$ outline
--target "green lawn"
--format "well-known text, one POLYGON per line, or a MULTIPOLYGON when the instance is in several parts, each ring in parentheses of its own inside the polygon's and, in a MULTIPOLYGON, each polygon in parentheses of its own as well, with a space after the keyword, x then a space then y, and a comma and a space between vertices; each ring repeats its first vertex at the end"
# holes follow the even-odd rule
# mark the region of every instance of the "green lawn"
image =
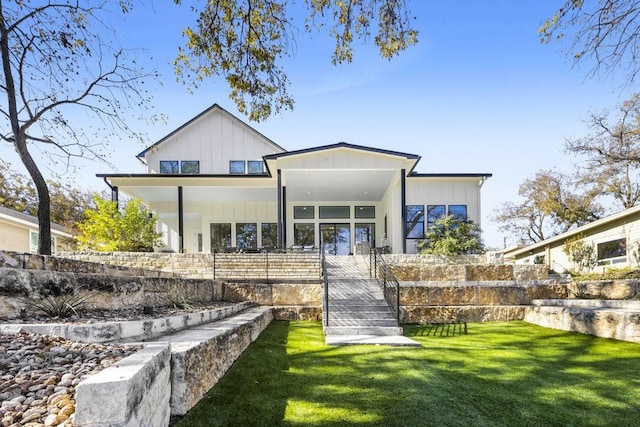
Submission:
POLYGON ((317 322, 296 322, 274 321, 236 362, 220 382, 180 422, 177 426, 342 426, 347 425, 382 426, 640 426, 640 345, 547 329, 520 322, 470 324, 468 336, 424 336, 416 326, 406 326, 405 334, 423 343, 423 348, 375 346, 328 347, 324 345, 321 323, 317 322))

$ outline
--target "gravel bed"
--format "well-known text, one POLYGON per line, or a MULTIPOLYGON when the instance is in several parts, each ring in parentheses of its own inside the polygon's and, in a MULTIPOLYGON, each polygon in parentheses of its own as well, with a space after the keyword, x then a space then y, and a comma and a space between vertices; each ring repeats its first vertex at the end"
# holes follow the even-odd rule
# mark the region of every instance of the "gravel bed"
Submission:
POLYGON ((110 366, 119 360, 142 348, 138 345, 80 343, 68 341, 61 338, 22 333, 20 334, 0 334, 0 423, 3 427, 12 426, 73 426, 72 418, 75 411, 75 388, 84 378, 110 366))
MULTIPOLYGON (((0 334, 0 427, 14 427, 73 426, 73 415, 75 411, 75 388, 84 378, 110 366, 121 359, 139 350, 143 346, 112 343, 103 344, 72 342, 62 338, 32 334, 22 333, 18 334, 0 334)), ((191 305, 185 308, 167 307, 137 307, 105 310, 93 309, 82 309, 78 314, 68 318, 53 318, 45 316, 28 316, 18 319, 0 319, 0 323, 9 324, 32 323, 92 323, 148 319, 195 312, 233 305, 229 303, 221 302, 202 305, 191 305)))

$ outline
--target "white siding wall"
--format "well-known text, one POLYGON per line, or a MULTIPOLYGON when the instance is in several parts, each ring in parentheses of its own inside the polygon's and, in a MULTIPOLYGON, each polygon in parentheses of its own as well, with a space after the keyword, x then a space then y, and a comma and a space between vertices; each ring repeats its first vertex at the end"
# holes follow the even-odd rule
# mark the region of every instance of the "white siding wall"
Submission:
MULTIPOLYGON (((480 200, 481 190, 479 184, 479 178, 450 178, 446 179, 438 178, 421 177, 419 178, 407 178, 406 185, 406 205, 422 205, 426 208, 429 205, 466 205, 468 219, 481 226, 481 211, 480 200)), ((407 253, 417 253, 416 240, 412 239, 407 239, 407 253)), ((425 232, 427 218, 425 213, 425 232)))
POLYGON ((146 156, 149 173, 158 173, 160 160, 200 160, 200 174, 229 174, 229 160, 261 160, 264 155, 272 154, 278 152, 272 143, 235 118, 220 110, 214 109, 205 114, 189 125, 182 129, 165 141, 148 151, 146 156))
POLYGON ((29 240, 29 229, 24 227, 16 226, 16 225, 0 221, 0 249, 2 250, 20 252, 29 252, 30 243, 29 240))

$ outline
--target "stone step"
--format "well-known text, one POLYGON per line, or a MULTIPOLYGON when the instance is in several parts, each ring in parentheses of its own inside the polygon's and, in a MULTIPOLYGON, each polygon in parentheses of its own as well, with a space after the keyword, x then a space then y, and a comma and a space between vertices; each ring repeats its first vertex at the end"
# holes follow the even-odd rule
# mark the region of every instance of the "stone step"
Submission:
POLYGON ((348 317, 344 317, 329 315, 329 326, 358 326, 362 327, 373 326, 393 327, 398 326, 396 321, 394 317, 386 318, 366 318, 348 317))
POLYGON ((324 330, 325 335, 363 335, 386 336, 399 336, 403 334, 403 330, 401 327, 367 326, 326 326, 324 330))

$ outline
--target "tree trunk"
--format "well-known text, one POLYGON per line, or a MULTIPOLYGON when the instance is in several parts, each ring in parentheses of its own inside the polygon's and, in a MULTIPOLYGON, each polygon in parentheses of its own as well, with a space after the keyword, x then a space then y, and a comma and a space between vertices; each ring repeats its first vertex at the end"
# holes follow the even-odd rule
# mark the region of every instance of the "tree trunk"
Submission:
POLYGON ((27 147, 27 137, 26 130, 20 126, 17 104, 17 96, 11 66, 11 60, 7 29, 2 2, 0 0, 0 52, 2 60, 9 111, 9 119, 13 136, 13 144, 27 170, 34 182, 38 193, 39 205, 38 209, 39 239, 38 253, 45 255, 51 255, 50 197, 47 184, 30 154, 27 147))

